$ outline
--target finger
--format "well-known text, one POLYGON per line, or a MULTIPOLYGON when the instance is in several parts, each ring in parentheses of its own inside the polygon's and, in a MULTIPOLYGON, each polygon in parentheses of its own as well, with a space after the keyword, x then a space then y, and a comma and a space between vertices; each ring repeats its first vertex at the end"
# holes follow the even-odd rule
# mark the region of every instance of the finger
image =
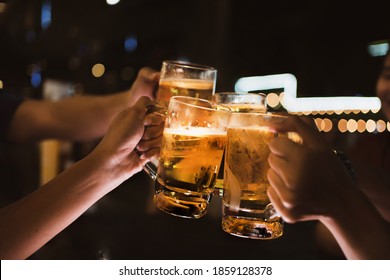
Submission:
POLYGON ((151 140, 143 140, 139 141, 139 142, 136 148, 138 151, 143 152, 153 148, 160 148, 162 143, 162 136, 155 138, 151 140))
POLYGON ((269 146, 270 151, 274 154, 281 157, 287 158, 298 149, 299 149, 299 145, 288 138, 284 137, 277 137, 279 138, 274 138, 270 141, 269 146))
POLYGON ((165 122, 166 117, 163 115, 155 112, 149 113, 150 106, 148 106, 147 111, 147 116, 146 114, 144 125, 147 126, 154 125, 158 125, 165 122))
POLYGON ((270 185, 275 193, 279 198, 283 207, 290 210, 295 208, 296 204, 295 194, 284 182, 283 178, 272 169, 270 169, 267 174, 267 177, 270 183, 270 185))
POLYGON ((138 118, 144 120, 147 112, 147 108, 153 104, 153 102, 150 98, 146 96, 143 96, 139 98, 131 108, 136 114, 140 114, 138 116, 138 118))
POLYGON ((313 121, 308 119, 307 117, 302 117, 290 115, 290 116, 284 119, 284 121, 272 124, 272 126, 276 131, 281 132, 296 132, 302 139, 304 144, 308 146, 316 146, 324 144, 324 140, 321 136, 313 121))
POLYGON ((273 187, 269 187, 267 191, 267 194, 273 206, 278 214, 282 216, 283 220, 288 223, 294 223, 297 221, 296 220, 291 218, 289 211, 284 206, 278 194, 273 187))
POLYGON ((135 98, 137 98, 141 96, 149 96, 149 97, 154 99, 158 87, 158 83, 160 75, 160 73, 148 67, 143 67, 145 68, 141 68, 130 90, 135 98))
POLYGON ((146 164, 146 162, 150 161, 150 160, 158 158, 158 157, 160 153, 160 149, 158 148, 155 148, 148 150, 141 153, 140 158, 143 161, 147 161, 143 164, 146 164))
POLYGON ((290 164, 285 160, 287 159, 283 158, 271 153, 268 158, 268 162, 270 166, 269 175, 272 176, 271 180, 275 180, 271 182, 273 183, 282 186, 290 187, 288 186, 290 186, 289 182, 290 182, 289 174, 290 170, 290 164))
POLYGON ((160 76, 160 72, 158 72, 152 68, 148 67, 142 67, 138 73, 138 76, 139 80, 144 81, 155 82, 159 80, 160 76))
POLYGON ((288 188, 286 187, 282 178, 272 169, 270 169, 267 173, 267 177, 270 184, 274 190, 274 191, 283 201, 285 194, 289 192, 288 188))
POLYGON ((143 140, 151 140, 157 138, 161 138, 162 134, 163 134, 164 124, 164 123, 159 124, 161 125, 155 126, 146 126, 145 129, 142 139, 143 140))

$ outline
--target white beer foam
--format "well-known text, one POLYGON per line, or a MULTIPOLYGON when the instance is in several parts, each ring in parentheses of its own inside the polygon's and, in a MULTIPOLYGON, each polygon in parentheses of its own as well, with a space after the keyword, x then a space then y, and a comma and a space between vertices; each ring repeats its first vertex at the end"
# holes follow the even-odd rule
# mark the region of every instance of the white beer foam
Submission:
POLYGON ((171 134, 177 134, 187 136, 193 136, 204 137, 212 135, 215 136, 226 136, 226 131, 225 131, 221 129, 212 128, 200 127, 182 127, 180 128, 166 128, 164 129, 164 133, 171 134))

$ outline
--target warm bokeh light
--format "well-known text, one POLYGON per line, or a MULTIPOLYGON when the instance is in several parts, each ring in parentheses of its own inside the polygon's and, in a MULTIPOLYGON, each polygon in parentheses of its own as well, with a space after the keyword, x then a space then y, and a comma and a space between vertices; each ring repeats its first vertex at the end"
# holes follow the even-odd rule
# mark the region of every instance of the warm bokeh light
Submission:
POLYGON ((369 133, 370 131, 370 133, 375 131, 376 129, 376 122, 374 120, 370 119, 369 119, 366 124, 366 128, 369 133))
POLYGON ((339 131, 343 133, 347 131, 348 130, 347 127, 347 120, 345 119, 341 119, 340 121, 339 119, 338 126, 339 131))
POLYGON ((357 121, 353 119, 349 119, 347 122, 347 130, 352 133, 356 131, 357 127, 357 121))
POLYGON ((378 120, 376 124, 377 127, 377 131, 381 133, 385 131, 386 129, 386 122, 382 120, 378 120))
POLYGON ((93 76, 98 78, 99 77, 103 76, 105 72, 105 66, 103 64, 99 63, 95 64, 92 68, 92 74, 93 76))
POLYGON ((266 99, 267 105, 268 105, 273 108, 275 108, 280 104, 280 100, 278 95, 275 93, 269 93, 268 95, 267 93, 266 99))
POLYGON ((357 110, 353 110, 351 111, 355 114, 358 114, 362 111, 360 110, 359 110, 355 109, 357 110))
POLYGON ((6 8, 6 3, 0 3, 0 13, 4 12, 6 8))
POLYGON ((333 124, 331 120, 327 118, 326 117, 323 121, 323 130, 324 132, 328 132, 332 130, 333 126, 333 124))
POLYGON ((361 133, 365 131, 366 129, 366 122, 364 120, 360 119, 357 122, 357 131, 361 133))
POLYGON ((320 118, 315 118, 314 121, 319 131, 322 131, 322 119, 320 118))
POLYGON ((2 80, 0 80, 0 89, 3 89, 4 85, 2 80))

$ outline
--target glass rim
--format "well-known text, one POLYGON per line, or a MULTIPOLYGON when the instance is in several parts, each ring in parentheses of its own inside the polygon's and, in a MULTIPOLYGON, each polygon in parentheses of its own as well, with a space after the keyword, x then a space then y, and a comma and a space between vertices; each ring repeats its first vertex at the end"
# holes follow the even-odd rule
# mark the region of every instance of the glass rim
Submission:
POLYGON ((244 115, 249 117, 250 116, 254 116, 271 117, 275 117, 288 118, 292 116, 294 116, 293 115, 287 112, 286 113, 282 112, 263 112, 265 113, 257 112, 235 112, 234 114, 235 116, 244 115))
POLYGON ((264 93, 245 92, 234 92, 224 91, 222 92, 216 92, 212 95, 249 95, 253 96, 255 95, 259 95, 265 98, 266 98, 266 94, 264 93))
MULTIPOLYGON (((217 103, 210 100, 195 97, 187 96, 172 96, 171 99, 170 103, 171 103, 171 101, 191 107, 199 109, 211 111, 216 112, 225 112, 230 114, 231 113, 231 109, 222 105, 218 104, 217 103), (212 107, 205 107, 200 104, 198 105, 193 103, 182 101, 184 100, 199 101, 210 105, 212 107)), ((168 107, 171 107, 169 103, 168 107)))
POLYGON ((165 60, 164 59, 163 64, 171 64, 183 67, 184 68, 188 68, 202 70, 215 71, 216 73, 217 69, 211 66, 197 63, 195 63, 183 60, 165 60))

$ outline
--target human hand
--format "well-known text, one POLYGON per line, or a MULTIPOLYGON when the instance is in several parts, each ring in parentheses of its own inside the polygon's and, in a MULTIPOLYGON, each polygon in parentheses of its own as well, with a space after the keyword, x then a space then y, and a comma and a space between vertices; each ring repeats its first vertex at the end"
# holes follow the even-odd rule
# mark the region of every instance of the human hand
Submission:
POLYGON ((339 202, 345 199, 345 190, 353 185, 351 178, 341 161, 337 158, 333 151, 327 146, 326 142, 315 127, 297 116, 293 116, 288 118, 285 122, 277 124, 276 130, 280 132, 292 131, 298 133, 303 140, 303 144, 298 144, 287 138, 282 137, 273 139, 269 145, 271 153, 268 159, 270 166, 268 177, 271 186, 268 190, 269 197, 275 208, 282 216, 286 222, 295 223, 293 222, 308 220, 320 220, 324 217, 333 215, 333 212, 337 212, 339 207, 343 207, 343 203, 339 202))
POLYGON ((134 82, 131 87, 127 92, 128 100, 128 105, 133 106, 136 101, 142 96, 146 96, 153 100, 155 99, 155 93, 158 87, 160 75, 160 73, 148 67, 142 67, 139 72, 134 82))
POLYGON ((143 165, 158 153, 161 142, 161 137, 163 126, 163 118, 158 115, 146 115, 147 107, 153 103, 148 97, 141 97, 134 106, 124 110, 117 115, 111 124, 106 134, 93 152, 99 155, 101 160, 107 161, 107 167, 115 169, 119 176, 124 176, 125 179, 142 170, 143 165))

